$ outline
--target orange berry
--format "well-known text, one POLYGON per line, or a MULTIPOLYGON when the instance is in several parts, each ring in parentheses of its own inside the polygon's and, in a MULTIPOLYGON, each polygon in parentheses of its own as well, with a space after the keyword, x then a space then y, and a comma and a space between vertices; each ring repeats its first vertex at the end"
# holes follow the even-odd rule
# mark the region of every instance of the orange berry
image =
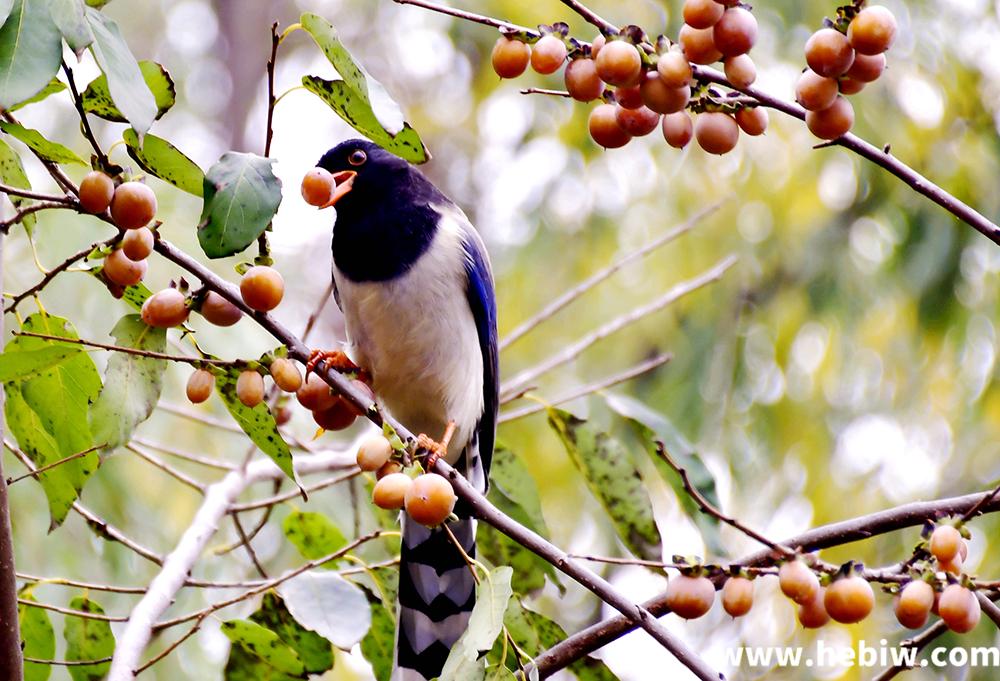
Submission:
POLYGON ((683 17, 686 24, 698 29, 703 29, 712 27, 721 19, 726 8, 714 0, 685 0, 683 7, 683 17))
POLYGON ((724 56, 732 56, 743 55, 750 51, 756 42, 758 35, 758 22, 751 12, 741 7, 733 7, 725 11, 722 17, 713 28, 713 39, 716 47, 724 56))
POLYGON ((292 361, 286 358, 278 357, 273 360, 269 368, 270 374, 278 387, 285 392, 297 392, 302 385, 302 378, 300 372, 292 361))
POLYGON ((380 434, 373 434, 364 440, 359 447, 357 454, 357 463, 361 470, 369 472, 378 471, 389 461, 393 451, 390 443, 385 437, 380 434))
POLYGON ((897 25, 895 18, 891 11, 882 6, 874 5, 862 9, 849 24, 847 37, 854 49, 861 54, 872 55, 883 53, 891 47, 896 37, 897 25))
POLYGON ((843 76, 838 82, 838 88, 840 93, 844 95, 853 95, 862 91, 867 83, 843 76))
POLYGON ((981 607, 977 598, 973 592, 959 584, 950 584, 942 591, 938 604, 938 613, 952 631, 959 633, 968 633, 978 624, 981 614, 981 607))
POLYGON ((661 128, 666 142, 671 146, 678 149, 683 148, 689 143, 693 136, 693 124, 690 115, 684 111, 680 111, 675 113, 666 114, 662 117, 661 128))
POLYGON ((232 326, 242 318, 243 314, 240 309, 219 294, 213 291, 209 291, 202 301, 199 311, 206 320, 217 326, 225 327, 232 326))
POLYGON ((204 369, 198 369, 191 374, 186 385, 186 397, 193 403, 197 404, 206 401, 211 395, 214 388, 215 378, 212 373, 204 369))
POLYGON ((730 152, 737 144, 739 133, 739 127, 733 117, 725 113, 719 112, 708 112, 697 115, 694 126, 695 137, 702 149, 709 153, 721 155, 730 152))
POLYGON ((724 71, 727 78, 734 88, 747 88, 755 82, 757 74, 755 64, 750 56, 746 54, 736 55, 737 56, 726 57, 724 61, 724 71))
POLYGON ((620 107, 616 108, 616 121, 621 129, 630 135, 635 137, 647 135, 657 128, 659 121, 659 114, 644 106, 636 109, 628 109, 620 107))
POLYGON ((565 69, 564 78, 566 89, 574 100, 585 102, 592 101, 601 97, 604 90, 604 84, 597 75, 596 66, 593 59, 581 59, 571 60, 565 69))
POLYGON ((123 250, 119 249, 114 251, 105 258, 103 271, 106 277, 111 281, 121 286, 130 286, 139 283, 145 275, 148 266, 146 260, 134 261, 127 256, 123 250))
POLYGON ((803 627, 813 629, 820 628, 829 622, 830 617, 825 608, 825 588, 819 587, 810 598, 800 603, 797 612, 797 616, 800 623, 803 627))
POLYGON ((838 90, 838 82, 834 79, 821 76, 808 68, 800 76, 796 85, 796 101, 804 108, 810 111, 818 111, 829 108, 837 98, 838 90))
POLYGON ((320 411, 331 408, 336 404, 339 397, 331 392, 330 388, 327 383, 314 374, 310 374, 308 378, 296 393, 297 398, 299 402, 303 407, 312 411, 320 411))
POLYGON ((711 580, 704 576, 696 576, 680 575, 672 578, 668 581, 665 599, 668 606, 676 614, 685 619, 696 619, 707 613, 711 608, 715 595, 715 588, 711 580))
POLYGON ((373 502, 376 506, 388 510, 397 510, 404 506, 406 496, 413 484, 413 480, 408 476, 400 472, 394 472, 384 476, 377 481, 373 489, 373 502))
POLYGON ((960 547, 964 541, 960 532, 957 528, 949 525, 938 525, 932 532, 929 542, 929 547, 930 551, 938 561, 945 562, 952 561, 959 555, 960 547))
POLYGON ((660 56, 657 62, 657 70, 664 84, 669 88, 675 89, 690 85, 693 76, 690 64, 682 51, 672 50, 660 56))
POLYGON ((333 405, 325 409, 312 412, 313 419, 320 428, 329 431, 337 431, 345 429, 353 424, 357 418, 357 414, 351 407, 349 403, 340 396, 336 396, 333 405))
POLYGON ((502 78, 514 78, 521 75, 527 68, 531 54, 530 46, 523 42, 502 36, 497 40, 492 51, 491 60, 494 71, 502 78))
POLYGON ((81 182, 79 189, 80 208, 86 213, 95 214, 104 212, 110 206, 115 190, 113 179, 101 171, 92 171, 85 176, 81 182))
POLYGON ((766 131, 769 119, 766 108, 759 107, 748 107, 738 110, 735 115, 735 119, 741 130, 745 133, 752 136, 757 136, 762 134, 766 131))
POLYGON ((282 301, 284 290, 284 282, 279 272, 271 267, 257 265, 247 270, 240 281, 240 289, 244 302, 252 309, 265 312, 274 309, 282 301))
POLYGON ((828 108, 818 111, 807 111, 806 118, 807 127, 817 137, 827 140, 834 140, 849 132, 854 122, 854 112, 853 107, 845 97, 838 95, 833 104, 828 108))
POLYGON ((121 243, 121 249, 132 261, 141 261, 147 258, 152 252, 154 243, 154 236, 151 230, 145 227, 140 228, 127 231, 123 237, 121 243))
POLYGON ((609 42, 600 50, 595 63, 598 76, 606 83, 617 86, 622 85, 628 85, 635 81, 642 69, 642 63, 637 47, 625 41, 617 40, 609 42))
POLYGON ((623 147, 632 137, 617 124, 616 106, 611 104, 599 104, 591 111, 588 121, 588 126, 591 137, 598 145, 607 149, 623 147))
POLYGON ((161 328, 168 328, 178 326, 186 321, 190 311, 187 306, 184 294, 173 288, 167 288, 156 293, 147 298, 141 309, 141 318, 148 325, 161 328))
POLYGON ((457 498, 450 482, 440 475, 433 473, 427 473, 417 477, 405 494, 405 499, 404 503, 407 514, 415 521, 426 526, 436 526, 444 522, 453 511, 457 498))
POLYGON ((157 208, 157 202, 154 192, 145 184, 133 181, 120 184, 115 190, 110 206, 112 219, 117 226, 123 229, 136 229, 149 223, 155 216, 157 208))
POLYGON ((251 370, 241 371, 237 379, 236 388, 236 393, 237 397, 241 403, 248 407, 255 407, 263 401, 264 395, 264 384, 263 377, 256 371, 251 370))
POLYGON ((303 178, 301 185, 301 194, 306 203, 313 206, 324 206, 330 199, 336 184, 332 174, 324 168, 316 167, 309 170, 303 178))
POLYGON ((836 580, 827 587, 824 598, 824 607, 831 618, 840 623, 849 624, 860 622, 870 614, 874 606, 874 593, 870 584, 862 577, 858 575, 852 575, 836 580))
POLYGON ((554 73, 561 67, 567 56, 566 44, 559 38, 551 34, 542 37, 534 46, 531 52, 530 61, 532 67, 537 73, 545 75, 554 73))
POLYGON ((894 607, 895 614, 900 624, 911 629, 918 629, 924 626, 927 620, 935 601, 935 591, 930 584, 922 580, 913 580, 903 587, 896 599, 894 607))
POLYGON ((590 56, 592 59, 596 59, 600 51, 606 43, 606 37, 602 34, 598 34, 594 39, 591 44, 590 51, 590 56))
POLYGON ((675 88, 668 87, 662 77, 656 72, 649 72, 640 88, 640 93, 643 105, 658 113, 673 113, 684 109, 690 98, 690 87, 686 86, 675 88))
POLYGON ((815 573, 803 562, 799 560, 792 560, 783 564, 779 569, 779 585, 782 591, 786 596, 800 605, 813 600, 820 587, 819 581, 815 573))
POLYGON ((642 106, 643 102, 639 85, 622 86, 615 89, 615 101, 620 107, 628 109, 636 109, 642 106))
POLYGON ((887 61, 884 54, 872 55, 868 55, 857 53, 855 57, 854 61, 848 70, 845 75, 854 80, 864 83, 873 82, 879 78, 884 71, 887 61))
POLYGON ((710 64, 722 58, 722 53, 715 45, 713 34, 713 29, 696 29, 684 24, 680 29, 678 40, 682 47, 684 54, 689 61, 696 64, 710 64))
POLYGON ((850 68, 854 59, 854 51, 846 36, 832 28, 824 28, 815 32, 808 40, 805 47, 806 62, 813 71, 822 76, 835 78, 841 76, 850 68))
POLYGON ((722 593, 722 601, 724 610, 732 617, 739 617, 747 614, 751 609, 753 604, 754 586, 752 581, 744 577, 729 577, 723 586, 722 593))

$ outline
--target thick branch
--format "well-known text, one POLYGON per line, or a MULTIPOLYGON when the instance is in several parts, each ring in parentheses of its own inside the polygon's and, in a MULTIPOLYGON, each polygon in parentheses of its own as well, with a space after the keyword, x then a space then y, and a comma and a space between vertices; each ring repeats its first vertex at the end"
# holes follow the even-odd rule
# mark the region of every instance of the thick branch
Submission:
MULTIPOLYGON (((160 571, 150 584, 146 594, 131 611, 127 625, 118 640, 108 679, 112 681, 125 681, 133 678, 140 665, 141 654, 149 642, 156 622, 166 609, 172 604, 177 593, 184 585, 191 570, 217 529, 220 521, 246 487, 259 481, 279 478, 285 474, 269 459, 261 459, 251 463, 244 469, 230 472, 220 481, 207 488, 202 504, 176 547, 164 560, 160 571)), ((342 453, 326 453, 301 457, 295 461, 296 471, 301 475, 343 466, 351 457, 342 453)))
MULTIPOLYGON (((992 495, 992 491, 932 501, 912 503, 848 520, 822 526, 781 542, 782 546, 808 551, 812 551, 850 543, 906 528, 921 525, 928 519, 964 513, 992 495)), ((540 678, 545 678, 635 629, 635 625, 623 617, 614 617, 578 632, 537 657, 535 661, 540 678)), ((734 564, 746 566, 768 565, 775 557, 775 552, 768 549, 748 555, 734 564)), ((643 606, 657 617, 669 611, 662 595, 646 601, 643 606)), ((994 497, 978 510, 982 513, 1000 511, 1000 499, 994 497)))

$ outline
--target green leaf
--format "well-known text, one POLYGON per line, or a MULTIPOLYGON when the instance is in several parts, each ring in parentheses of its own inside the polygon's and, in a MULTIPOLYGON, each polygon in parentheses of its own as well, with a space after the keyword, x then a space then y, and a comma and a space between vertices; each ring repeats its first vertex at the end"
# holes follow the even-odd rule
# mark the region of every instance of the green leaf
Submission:
POLYGON ((293 617, 278 594, 272 590, 264 594, 260 608, 250 616, 250 620, 271 630, 287 645, 295 651, 302 662, 305 674, 318 674, 331 669, 334 665, 333 649, 329 641, 317 634, 302 627, 293 617))
MULTIPOLYGON (((25 402, 17 382, 5 385, 6 397, 4 411, 7 426, 20 447, 38 468, 55 462, 62 458, 57 444, 53 438, 44 428, 39 417, 25 402)), ((35 476, 44 491, 48 502, 50 517, 50 531, 62 523, 79 494, 79 490, 74 486, 69 468, 78 462, 72 461, 35 476)))
POLYGON ((56 78, 53 78, 45 87, 34 96, 15 105, 10 108, 11 112, 18 110, 27 105, 41 101, 52 95, 67 89, 66 85, 56 78))
POLYGON ((393 615, 382 603, 377 601, 370 603, 371 623, 370 629, 361 642, 360 649, 363 656, 372 666, 373 673, 377 681, 390 681, 395 647, 395 619, 393 615))
MULTIPOLYGON (((54 630, 46 610, 21 604, 18 608, 18 620, 21 638, 24 643, 23 650, 24 656, 38 659, 53 660, 56 653, 56 646, 54 630)), ((46 681, 51 673, 51 666, 25 662, 24 667, 24 681, 46 681)), ((37 602, 30 590, 26 589, 19 594, 20 598, 27 601, 37 602)))
POLYGON ((141 137, 148 131, 156 117, 157 105, 154 95, 147 84, 136 60, 123 37, 117 24, 107 16, 93 9, 87 9, 87 19, 94 36, 94 41, 91 47, 95 59, 108 80, 108 87, 112 100, 120 111, 141 137))
MULTIPOLYGON (((304 558, 311 560, 328 555, 338 550, 347 544, 347 540, 342 533, 326 515, 316 512, 306 512, 294 511, 287 516, 283 522, 282 527, 284 534, 296 547, 304 558)), ((333 567, 332 560, 327 567, 333 567)))
POLYGON ((198 229, 199 244, 209 258, 221 258, 241 252, 255 241, 266 230, 281 203, 281 182, 272 172, 273 160, 247 153, 227 152, 209 170, 204 179, 204 205, 198 229))
POLYGON ((238 424, 256 445, 275 462, 288 477, 297 482, 293 466, 292 456, 288 446, 279 433, 276 422, 267 405, 263 402, 252 408, 245 406, 236 396, 236 385, 240 371, 234 368, 228 368, 223 375, 216 375, 216 387, 225 405, 238 424))
POLYGON ((87 47, 93 43, 94 37, 85 15, 86 9, 82 0, 49 0, 51 16, 66 42, 76 55, 78 59, 87 47))
MULTIPOLYGON (((0 139, 0 179, 3 183, 13 187, 30 190, 31 186, 22 164, 20 157, 13 148, 4 141, 0 139)), ((31 200, 11 195, 7 195, 16 209, 29 204, 31 200)), ((23 219, 22 223, 29 232, 35 224, 35 214, 30 214, 23 219)))
POLYGON ((112 0, 85 0, 86 5, 93 8, 100 9, 107 5, 112 0))
MULTIPOLYGON (((72 661, 84 661, 102 659, 110 656, 114 653, 115 641, 108 621, 69 616, 65 618, 64 631, 64 638, 67 644, 66 659, 72 661)), ((73 681, 101 681, 110 670, 110 661, 94 665, 66 666, 73 681)), ((104 610, 99 604, 84 597, 76 597, 69 604, 70 609, 96 614, 104 614, 104 610)))
MULTIPOLYGON (((101 389, 100 377, 88 353, 77 352, 57 364, 40 370, 26 380, 6 382, 7 400, 5 412, 10 429, 19 445, 37 466, 45 466, 87 449, 93 444, 87 417, 89 406, 101 389)), ((61 523, 89 477, 96 469, 99 462, 96 452, 61 464, 38 476, 49 502, 52 530, 61 523)), ((21 330, 75 339, 77 335, 67 320, 36 313, 25 320, 21 330)), ((27 336, 19 336, 8 343, 4 353, 33 352, 50 348, 80 347, 27 336)))
MULTIPOLYGON (((526 467, 514 453, 501 444, 495 448, 491 466, 491 486, 487 496, 488 500, 501 511, 526 527, 544 537, 548 538, 548 529, 543 518, 536 485, 526 467)), ((546 575, 562 589, 557 572, 551 564, 489 525, 482 524, 478 530, 477 545, 480 555, 494 565, 509 565, 514 569, 513 583, 515 591, 524 594, 544 587, 546 575)))
POLYGON ((60 65, 62 53, 60 34, 49 13, 48 0, 14 0, 9 15, 0 30, 0 108, 8 109, 31 98, 44 88, 56 74, 60 65))
POLYGON ((307 76, 302 77, 302 83, 305 88, 319 97, 346 122, 360 133, 388 151, 408 161, 418 164, 426 162, 430 158, 418 134, 407 122, 401 131, 393 135, 384 130, 367 102, 358 97, 358 93, 346 85, 344 81, 331 81, 315 76, 307 76))
MULTIPOLYGON (((565 640, 567 635, 560 625, 546 617, 523 606, 515 597, 510 603, 504 617, 504 622, 510 635, 520 648, 533 657, 565 640)), ((580 681, 619 681, 612 671, 600 660, 587 656, 572 663, 569 668, 580 681)), ((490 662, 500 663, 501 646, 499 641, 490 653, 490 662)), ((513 651, 508 651, 507 666, 514 671, 518 669, 513 651)))
POLYGON ((73 163, 87 166, 87 163, 74 152, 61 144, 47 140, 42 134, 35 130, 26 128, 18 124, 7 121, 0 121, 0 130, 18 139, 25 144, 44 160, 60 164, 73 163))
POLYGON ((608 513, 619 536, 633 554, 646 560, 660 560, 662 552, 661 541, 655 522, 650 499, 628 451, 616 440, 592 427, 585 421, 564 410, 549 408, 547 412, 550 424, 560 437, 572 461, 583 474, 588 487, 608 513))
POLYGON ((304 678, 304 666, 297 653, 280 639, 276 633, 264 626, 248 620, 230 620, 222 623, 221 630, 234 644, 238 645, 271 668, 282 673, 304 678))
POLYGON ((150 133, 145 134, 141 146, 138 136, 134 130, 130 128, 123 131, 123 138, 129 155, 147 172, 195 196, 203 196, 205 175, 197 164, 167 141, 150 133))
MULTIPOLYGON (((173 79, 162 65, 148 60, 142 60, 138 65, 144 81, 153 95, 157 109, 155 119, 159 120, 176 102, 176 89, 173 79)), ((84 109, 87 112, 109 121, 125 123, 129 121, 114 103, 108 84, 108 77, 102 74, 90 83, 81 96, 84 109)))
POLYGON ((485 667, 480 659, 483 653, 491 649, 504 626, 504 616, 513 592, 511 581, 513 570, 507 566, 502 566, 493 569, 477 586, 477 598, 466 630, 453 647, 446 661, 440 677, 440 681, 463 681, 485 677, 485 667))
POLYGON ((644 448, 652 459, 657 471, 673 490, 680 505, 699 529, 707 549, 714 555, 725 556, 727 551, 721 537, 719 520, 702 512, 696 503, 684 489, 682 479, 657 453, 656 440, 662 440, 673 459, 685 469, 692 485, 716 508, 720 507, 715 480, 693 446, 666 416, 627 396, 608 394, 606 400, 609 407, 627 420, 634 429, 644 448))
POLYGON ((313 38, 343 80, 329 81, 309 75, 303 78, 303 85, 322 99, 352 127, 387 150, 411 162, 422 163, 429 159, 426 149, 416 132, 405 122, 399 107, 389 95, 382 84, 365 71, 354 59, 340 40, 333 26, 319 15, 305 12, 300 19, 301 25, 313 38))
POLYGON ((14 380, 24 380, 56 365, 81 351, 83 346, 63 345, 53 345, 48 347, 30 351, 25 351, 15 347, 0 354, 0 382, 8 382, 14 380))
POLYGON ((282 584, 278 589, 288 609, 300 625, 319 634, 341 649, 348 650, 360 641, 368 631, 370 624, 370 612, 367 599, 363 591, 334 572, 306 572, 282 584))
MULTIPOLYGON (((103 389, 90 411, 90 421, 95 441, 104 444, 106 453, 129 442, 135 428, 149 417, 158 402, 162 388, 163 374, 167 365, 167 361, 113 351, 108 361, 103 389)), ((118 346, 159 353, 163 353, 166 348, 166 329, 149 327, 137 313, 121 317, 111 332, 118 346)))

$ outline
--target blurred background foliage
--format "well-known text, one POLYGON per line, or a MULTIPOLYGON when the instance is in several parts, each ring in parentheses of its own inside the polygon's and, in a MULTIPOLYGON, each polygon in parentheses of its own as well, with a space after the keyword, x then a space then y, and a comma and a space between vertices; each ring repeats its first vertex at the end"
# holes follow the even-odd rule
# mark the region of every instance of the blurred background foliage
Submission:
MULTIPOLYGON (((264 74, 271 20, 287 27, 303 11, 318 12, 337 26, 346 45, 398 101, 435 156, 425 172, 466 210, 488 243, 497 276, 501 331, 509 330, 576 282, 717 201, 723 205, 692 232, 624 271, 502 353, 502 375, 508 377, 732 253, 740 260, 723 280, 599 343, 575 362, 540 379, 534 394, 549 398, 668 350, 675 358, 667 366, 611 391, 632 395, 668 417, 699 449, 718 481, 724 508, 776 540, 821 524, 911 501, 982 490, 1000 478, 1000 386, 996 380, 999 249, 881 170, 839 149, 812 150, 815 141, 799 121, 772 114, 769 132, 723 157, 669 149, 656 134, 609 153, 595 147, 586 134, 587 107, 558 98, 519 95, 520 86, 560 87, 560 82, 535 75, 500 83, 488 65, 495 31, 385 0, 115 1, 104 10, 120 23, 136 57, 162 62, 178 82, 178 106, 153 128, 206 168, 228 149, 262 152, 266 109, 264 74)), ((858 134, 893 153, 989 217, 999 215, 1000 23, 989 0, 886 0, 902 26, 886 77, 854 98, 858 134)), ((317 213, 298 198, 298 181, 327 148, 351 135, 347 126, 310 94, 297 89, 276 108, 274 154, 286 193, 272 240, 289 289, 278 319, 300 330, 329 284, 329 213, 317 213)), ((76 516, 49 536, 41 488, 27 481, 12 487, 19 570, 129 585, 149 583, 155 567, 97 536, 76 516)), ((555 543, 574 552, 619 555, 623 551, 543 415, 504 424, 499 438, 522 456, 535 476, 555 543)), ((125 451, 108 460, 87 487, 83 502, 145 544, 166 554, 190 520, 200 497, 125 451)), ((717 609, 701 621, 669 624, 723 671, 725 649, 740 641, 761 646, 905 639, 885 596, 866 623, 803 634, 789 605, 766 579, 758 584, 759 604, 746 620, 733 623, 717 609)), ((762 35, 753 53, 763 90, 790 99, 805 40, 836 3, 771 0, 754 5, 762 35)), ((125 304, 110 301, 100 284, 86 275, 66 274, 42 294, 45 309, 75 321, 82 337, 104 341, 125 304)), ((366 510, 363 487, 341 486, 280 507, 254 544, 275 572, 300 560, 281 535, 279 521, 293 508, 324 511, 349 528, 366 510)), ((161 410, 138 431, 142 437, 238 463, 247 447, 242 436, 161 410)), ((229 645, 213 620, 193 640, 142 676, 146 679, 219 678, 229 645)), ((38 256, 48 266, 109 232, 106 224, 59 211, 39 217, 38 256)), ((640 633, 605 648, 602 657, 624 679, 684 678, 670 657, 640 633)), ((555 0, 469 0, 462 8, 527 25, 567 20, 574 35, 589 40, 595 32, 555 0)), ((637 23, 654 35, 679 29, 680 0, 599 0, 591 6, 614 23, 637 23)), ((197 200, 153 179, 167 238, 196 253, 197 200)), ((664 485, 653 491, 665 554, 705 554, 700 538, 664 485)), ((69 99, 62 95, 20 112, 24 123, 87 154, 69 99)), ((232 329, 211 328, 200 319, 192 321, 205 348, 228 357, 255 357, 272 346, 249 322, 232 329)), ((883 565, 905 558, 919 535, 911 530, 825 552, 825 559, 883 565)), ((550 586, 535 603, 572 631, 611 613, 572 584, 564 599, 550 586)), ((331 74, 306 35, 299 32, 283 44, 277 71, 278 92, 296 85, 303 73, 331 74)), ((990 578, 1000 576, 996 517, 975 521, 968 570, 990 578)), ((22 230, 4 243, 4 291, 21 291, 39 278, 22 230)), ((665 579, 640 568, 604 567, 605 574, 630 596, 641 600, 662 591, 665 579)), ((766 679, 870 679, 872 669, 757 670, 766 679)), ((232 578, 255 574, 244 554, 204 558, 197 576, 232 578)), ((625 429, 598 396, 568 406, 614 432, 625 429)), ((328 348, 344 336, 334 304, 328 306, 311 343, 328 348)), ((912 679, 991 679, 996 670, 925 669, 909 673, 912 679)), ((328 679, 371 678, 362 658, 342 653, 328 679)), ((946 644, 998 645, 996 628, 985 622, 970 636, 942 638, 946 644)), ((182 406, 186 368, 170 367, 163 403, 182 406)), ((185 612, 223 594, 186 589, 171 612, 185 612)), ((180 273, 155 257, 146 280, 154 291, 180 273)), ((758 548, 742 536, 723 531, 730 559, 758 548)), ((134 597, 100 593, 106 612, 125 614, 134 597)), ((70 590, 49 584, 34 592, 43 601, 68 603, 70 590)), ((105 148, 120 137, 120 126, 93 121, 105 148)), ((345 447, 365 427, 325 437, 316 444, 345 447)), ((98 74, 89 56, 74 68, 83 83, 98 74)), ((307 440, 313 433, 306 416, 296 413, 291 427, 307 440)), ((199 413, 226 421, 222 406, 214 399, 199 413)), ((29 166, 36 189, 48 186, 41 167, 29 166)), ((233 260, 212 264, 234 282, 233 260)), ((220 546, 236 537, 228 525, 216 537, 220 546)), ((8 455, 4 469, 17 474, 20 466, 8 455)), ((111 158, 130 163, 119 145, 111 158)), ((51 679, 70 678, 57 667, 51 679)))

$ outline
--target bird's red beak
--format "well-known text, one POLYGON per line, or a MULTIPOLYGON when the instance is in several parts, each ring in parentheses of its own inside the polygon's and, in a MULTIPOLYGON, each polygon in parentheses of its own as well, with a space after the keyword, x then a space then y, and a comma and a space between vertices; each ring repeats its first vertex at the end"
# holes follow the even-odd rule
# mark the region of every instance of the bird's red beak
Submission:
POLYGON ((336 185, 328 201, 319 208, 321 209, 333 206, 342 198, 352 190, 353 183, 357 175, 357 171, 345 170, 334 173, 333 176, 336 185))

